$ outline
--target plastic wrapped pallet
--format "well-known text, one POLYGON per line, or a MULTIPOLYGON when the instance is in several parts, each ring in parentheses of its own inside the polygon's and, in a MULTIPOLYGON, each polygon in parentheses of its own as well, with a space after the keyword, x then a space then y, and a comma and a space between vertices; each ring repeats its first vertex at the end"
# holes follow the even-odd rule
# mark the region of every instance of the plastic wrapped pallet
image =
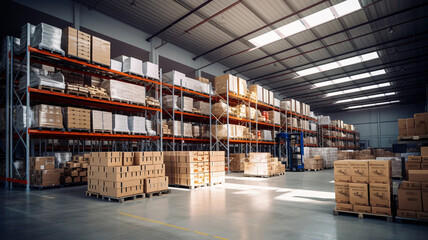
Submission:
POLYGON ((210 136, 210 132, 209 125, 201 125, 200 130, 202 139, 203 138, 209 138, 210 136))
POLYGON ((331 121, 330 116, 324 116, 320 115, 322 116, 318 116, 318 124, 321 125, 327 125, 331 124, 331 121))
MULTIPOLYGON (((31 68, 30 75, 30 84, 29 82, 30 87, 34 87, 43 86, 56 88, 61 89, 65 89, 64 77, 62 73, 58 72, 53 74, 50 74, 46 71, 42 69, 35 68, 31 68)), ((19 84, 19 89, 22 90, 26 89, 26 77, 25 75, 20 79, 19 84)))
POLYGON ((284 100, 280 102, 280 109, 286 111, 291 111, 291 101, 289 100, 284 100))
POLYGON ((176 136, 180 136, 183 134, 184 137, 193 137, 192 128, 192 124, 190 123, 183 123, 183 132, 182 134, 181 127, 181 122, 179 121, 168 121, 168 127, 173 130, 173 135, 176 136))
POLYGON ((214 82, 215 89, 218 94, 226 94, 227 92, 228 89, 229 91, 229 92, 237 94, 238 92, 238 81, 237 77, 229 74, 225 74, 225 75, 215 77, 214 82))
POLYGON ((146 121, 144 117, 134 116, 128 116, 128 122, 129 130, 130 130, 132 134, 146 134, 146 121))
POLYGON ((269 141, 273 141, 272 132, 271 130, 260 130, 261 134, 261 136, 262 140, 269 141))
POLYGON ((143 62, 142 65, 143 71, 143 75, 146 77, 156 79, 158 80, 159 78, 159 66, 157 64, 149 62, 143 62))
POLYGON ((210 115, 210 104, 206 102, 200 101, 194 101, 193 103, 193 107, 199 110, 200 110, 201 114, 206 115, 210 115))
POLYGON ((280 123, 280 112, 274 111, 269 111, 269 119, 270 123, 279 125, 280 123))
POLYGON ((129 133, 130 131, 128 125, 128 116, 119 114, 113 114, 113 131, 116 132, 129 133))
POLYGON ((247 90, 248 92, 247 84, 246 80, 245 80, 241 78, 236 79, 238 80, 238 94, 243 96, 247 96, 247 90))
POLYGON ((134 74, 139 76, 143 76, 143 62, 139 59, 137 59, 132 57, 128 57, 123 55, 120 56, 113 59, 122 63, 122 72, 134 74))
POLYGON ((104 112, 102 112, 103 120, 103 130, 108 131, 112 131, 113 129, 113 117, 111 112, 102 111, 104 112))
POLYGON ((254 84, 256 85, 249 85, 249 91, 256 95, 256 97, 257 101, 262 102, 263 100, 263 89, 260 85, 254 84))
POLYGON ((96 110, 92 110, 92 129, 94 131, 98 131, 96 130, 102 131, 103 129, 103 112, 101 111, 96 110))
POLYGON ((117 71, 122 72, 122 62, 114 59, 111 59, 110 64, 111 62, 110 67, 111 69, 117 71))
POLYGON ((32 107, 33 115, 33 125, 34 127, 45 128, 63 128, 63 116, 61 107, 57 106, 48 105, 44 104, 40 104, 32 107))
POLYGON ((186 77, 183 73, 174 70, 167 73, 165 73, 164 72, 162 81, 165 83, 172 84, 178 86, 185 85, 186 77))
POLYGON ((258 113, 258 112, 255 108, 246 106, 246 118, 256 119, 256 117, 258 113))
POLYGON ((143 86, 141 86, 133 84, 115 80, 107 80, 102 82, 102 87, 106 89, 110 96, 112 100, 127 101, 131 102, 132 103, 138 103, 144 105, 145 105, 146 88, 143 86))
POLYGON ((39 23, 35 28, 34 35, 32 39, 31 40, 31 45, 32 47, 36 47, 42 49, 46 49, 57 52, 63 55, 65 54, 61 47, 62 30, 59 28, 49 25, 45 23, 39 23))
POLYGON ((63 168, 65 166, 66 162, 68 162, 72 160, 72 153, 70 152, 56 152, 54 153, 55 159, 55 168, 63 168))
POLYGON ((402 176, 402 161, 401 157, 376 157, 376 160, 382 160, 386 161, 390 160, 391 161, 392 175, 393 178, 401 178, 402 176))
MULTIPOLYGON (((212 105, 212 110, 211 108, 212 113, 214 116, 219 117, 227 115, 227 110, 228 106, 225 102, 221 101, 212 105)), ((231 110, 229 107, 229 112, 230 114, 231 110)))
POLYGON ((281 106, 280 102, 282 101, 278 100, 280 99, 274 98, 274 107, 280 108, 280 104, 281 106))
POLYGON ((176 95, 165 95, 164 97, 163 95, 162 101, 164 108, 169 109, 179 109, 178 104, 178 96, 176 95))
POLYGON ((295 100, 295 111, 297 114, 301 114, 301 103, 299 101, 295 100))
POLYGON ((269 102, 268 103, 273 106, 274 104, 274 93, 271 91, 269 91, 269 102))
MULTIPOLYGON (((228 137, 227 130, 227 124, 223 125, 212 125, 211 128, 211 133, 213 137, 217 137, 219 139, 225 139, 228 137)), ((230 124, 229 125, 229 137, 232 138, 236 137, 236 125, 230 124)))
POLYGON ((269 90, 263 88, 263 98, 262 102, 268 104, 269 104, 269 90))
POLYGON ((201 129, 199 125, 193 125, 192 127, 193 137, 198 138, 202 137, 201 136, 201 129))
POLYGON ((191 112, 193 111, 193 98, 184 96, 185 97, 179 97, 178 100, 178 106, 182 111, 191 112), (180 105, 183 103, 183 106, 180 105))
MULTIPOLYGON (((27 125, 26 118, 27 115, 26 106, 17 106, 14 118, 15 118, 15 124, 17 129, 19 130, 23 130, 25 129, 27 125)), ((30 128, 33 124, 34 119, 33 118, 33 113, 31 107, 29 112, 30 114, 30 119, 29 117, 30 122, 29 126, 30 128)))
POLYGON ((28 44, 27 43, 27 24, 31 25, 30 26, 30 45, 31 45, 35 30, 36 26, 35 26, 31 24, 27 23, 21 27, 20 40, 20 45, 19 52, 25 51, 28 44))
POLYGON ((153 123, 150 119, 146 119, 146 125, 147 135, 151 136, 155 136, 157 134, 153 127, 153 123))

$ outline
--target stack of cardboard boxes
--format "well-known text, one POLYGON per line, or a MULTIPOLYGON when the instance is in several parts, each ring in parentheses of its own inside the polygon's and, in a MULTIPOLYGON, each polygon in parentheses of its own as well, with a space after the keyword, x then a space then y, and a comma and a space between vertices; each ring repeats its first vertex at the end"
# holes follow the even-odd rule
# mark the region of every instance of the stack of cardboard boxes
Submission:
POLYGON ((91 42, 92 46, 91 51, 91 59, 92 63, 99 64, 103 65, 104 66, 110 67, 111 61, 110 52, 111 54, 110 47, 110 42, 96 37, 95 36, 91 36, 91 42))
MULTIPOLYGON (((409 170, 428 170, 428 155, 426 156, 408 156, 408 162, 407 160, 406 165, 407 175, 409 170)), ((422 149, 424 148, 423 146, 422 149)), ((427 148, 428 148, 428 147, 424 147, 427 148)))
POLYGON ((66 164, 64 168, 64 172, 61 175, 61 184, 80 183, 86 183, 87 181, 87 176, 90 159, 90 158, 89 154, 85 154, 83 155, 77 155, 72 157, 72 161, 66 162, 66 164))
MULTIPOLYGON (((229 163, 230 171, 235 172, 240 172, 244 171, 244 165, 246 158, 246 154, 244 153, 232 153, 234 154, 229 154, 230 161, 229 163)), ((225 164, 227 165, 227 161, 225 164)))
POLYGON ((62 115, 61 107, 57 106, 48 105, 44 104, 40 104, 33 107, 32 109, 34 117, 33 127, 46 128, 63 128, 63 113, 62 115))
POLYGON ((323 169, 324 163, 323 158, 319 155, 314 155, 314 157, 312 158, 305 158, 304 161, 304 168, 308 170, 314 170, 323 169))
POLYGON ((93 152, 91 155, 88 176, 88 191, 111 197, 121 197, 164 190, 167 189, 167 185, 168 179, 165 175, 162 152, 93 152))
POLYGON ((104 133, 107 132, 111 133, 113 129, 113 119, 112 114, 113 113, 104 111, 92 110, 92 131, 95 132, 100 132, 104 133))
POLYGON ((398 119, 399 135, 400 136, 415 136, 428 135, 428 112, 424 112, 426 113, 418 113, 414 114, 414 118, 400 119, 398 119))
POLYGON ((56 186, 60 185, 60 175, 63 169, 55 169, 55 157, 30 157, 30 185, 46 187, 51 186, 56 186))
POLYGON ((79 58, 84 60, 91 61, 91 36, 88 34, 70 27, 68 27, 63 30, 61 45, 65 52, 67 56, 71 56, 79 58))
POLYGON ((191 151, 189 152, 164 152, 165 163, 166 167, 166 174, 169 178, 169 184, 174 185, 186 186, 192 188, 198 186, 202 186, 212 184, 224 183, 225 174, 224 165, 224 151, 215 151, 211 152, 205 151, 191 151))
POLYGON ((400 185, 398 191, 398 203, 397 216, 400 217, 418 219, 428 220, 428 170, 409 170, 409 181, 403 181, 400 185))
POLYGON ((276 175, 285 172, 285 165, 280 161, 278 161, 278 158, 272 157, 270 153, 250 153, 244 164, 244 175, 249 176, 261 176, 268 177, 276 175))
POLYGON ((349 211, 364 213, 369 213, 392 216, 391 207, 392 186, 391 171, 391 165, 390 161, 369 160, 341 160, 334 162, 335 194, 336 192, 336 210, 349 211))
POLYGON ((71 107, 64 107, 63 110, 64 114, 65 126, 70 130, 76 129, 81 130, 90 130, 91 128, 91 110, 87 109, 71 107))

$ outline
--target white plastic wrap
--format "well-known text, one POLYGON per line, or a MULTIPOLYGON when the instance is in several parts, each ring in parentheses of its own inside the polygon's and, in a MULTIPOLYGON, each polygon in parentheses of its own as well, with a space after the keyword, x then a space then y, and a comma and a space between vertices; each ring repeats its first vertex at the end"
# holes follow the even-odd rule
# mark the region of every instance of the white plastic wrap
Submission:
MULTIPOLYGON (((176 136, 181 136, 182 132, 181 131, 181 122, 179 121, 168 121, 168 127, 173 130, 173 135, 176 136)), ((186 137, 193 137, 192 126, 192 124, 190 123, 183 123, 183 136, 186 137)))
POLYGON ((143 70, 143 74, 146 78, 147 77, 155 79, 159 79, 159 66, 156 64, 149 62, 143 62, 142 64, 143 70))
MULTIPOLYGON (((21 39, 20 43, 19 52, 25 51, 27 44, 27 24, 26 24, 21 27, 21 32, 20 39, 21 39)), ((34 36, 34 34, 36 26, 30 24, 30 43, 31 43, 34 36)))
POLYGON ((128 122, 129 128, 132 134, 138 133, 141 134, 145 134, 147 133, 146 128, 146 121, 144 117, 134 116, 128 116, 128 122))
POLYGON ((179 108, 183 111, 190 112, 192 112, 193 108, 193 98, 187 97, 183 96, 185 97, 179 97, 178 100, 178 104, 177 104, 179 108), (181 106, 181 104, 183 101, 183 106, 181 106))
POLYGON ((54 153, 55 159, 55 168, 63 168, 64 165, 65 167, 66 162, 68 162, 72 160, 72 153, 70 152, 56 152, 54 153))
POLYGON ((126 73, 132 73, 138 75, 143 76, 143 62, 140 60, 135 58, 129 57, 122 57, 124 56, 120 57, 123 59, 122 66, 122 71, 126 73))
POLYGON ((110 66, 111 69, 117 71, 121 72, 122 70, 122 62, 114 59, 111 59, 110 66))
POLYGON ((174 95, 165 95, 167 96, 163 96, 162 101, 164 108, 169 109, 177 109, 179 108, 177 102, 178 104, 178 96, 174 95))
MULTIPOLYGON (((15 112, 15 127, 19 130, 24 130, 26 127, 26 106, 17 106, 15 112)), ((30 126, 32 125, 33 119, 33 113, 30 107, 30 126)))
POLYGON ((153 128, 153 124, 151 120, 147 119, 146 120, 146 125, 147 135, 151 136, 155 136, 157 134, 155 130, 153 128))
POLYGON ((41 49, 48 49, 62 54, 63 55, 65 54, 61 47, 62 30, 59 28, 49 25, 45 23, 41 23, 37 25, 35 29, 33 38, 31 40, 31 46, 33 47, 37 47, 41 49))
POLYGON ((184 87, 186 80, 186 75, 182 73, 174 70, 163 74, 163 78, 162 81, 166 83, 173 84, 173 85, 180 86, 182 81, 182 83, 184 87))
POLYGON ((144 86, 134 85, 136 84, 127 83, 115 80, 107 80, 102 82, 101 86, 106 89, 109 94, 111 98, 111 99, 116 100, 128 101, 132 103, 138 103, 144 105, 145 105, 146 89, 144 86))
MULTIPOLYGON (((65 85, 63 73, 59 72, 51 74, 46 71, 46 70, 34 68, 31 68, 30 75, 30 87, 36 87, 41 86, 52 87, 60 89, 65 89, 65 85)), ((19 84, 19 90, 24 90, 26 87, 26 75, 25 75, 20 79, 19 84)))
POLYGON ((128 121, 128 117, 125 115, 117 114, 113 114, 113 131, 116 132, 125 132, 129 133, 128 121))
POLYGON ((199 110, 200 110, 201 114, 205 115, 209 115, 210 113, 210 104, 206 102, 200 101, 194 101, 193 103, 193 107, 199 110))
POLYGON ((331 124, 331 121, 330 116, 324 116, 320 115, 322 116, 318 116, 318 124, 321 125, 327 125, 331 124))

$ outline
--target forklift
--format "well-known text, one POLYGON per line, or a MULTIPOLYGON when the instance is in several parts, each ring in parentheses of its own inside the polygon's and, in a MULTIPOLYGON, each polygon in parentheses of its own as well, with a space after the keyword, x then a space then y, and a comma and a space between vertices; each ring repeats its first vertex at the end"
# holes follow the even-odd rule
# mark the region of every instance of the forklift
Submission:
POLYGON ((287 170, 292 171, 304 171, 304 159, 303 157, 304 153, 303 132, 295 133, 290 133, 282 132, 277 134, 276 139, 276 144, 278 156, 281 156, 281 144, 286 144, 286 154, 288 161, 287 170))

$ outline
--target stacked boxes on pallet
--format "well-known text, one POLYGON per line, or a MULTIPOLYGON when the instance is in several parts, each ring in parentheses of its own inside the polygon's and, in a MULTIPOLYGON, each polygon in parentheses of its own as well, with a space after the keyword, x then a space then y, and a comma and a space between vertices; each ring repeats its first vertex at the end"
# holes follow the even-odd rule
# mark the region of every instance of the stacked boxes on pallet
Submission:
POLYGON ((220 184, 225 182, 225 169, 224 165, 225 159, 225 152, 223 151, 211 151, 213 152, 209 152, 209 183, 212 184, 220 184))
POLYGON ((89 154, 86 154, 82 155, 73 156, 71 161, 66 163, 63 174, 61 174, 61 184, 79 183, 83 182, 81 183, 87 182, 87 175, 90 159, 89 154))
POLYGON ((275 175, 281 173, 285 173, 285 165, 278 161, 279 158, 271 157, 271 153, 250 153, 244 164, 244 175, 251 176, 260 176, 267 177, 275 175))
POLYGON ((392 190, 391 165, 391 161, 369 160, 342 160, 334 162, 335 194, 336 192, 336 210, 349 211, 364 213, 369 213, 392 216, 391 208, 392 190))
POLYGON ((34 127, 45 128, 63 128, 63 115, 61 109, 61 107, 57 106, 53 106, 44 104, 40 104, 33 107, 32 109, 34 117, 33 125, 34 127))
MULTIPOLYGON (((403 181, 400 185, 398 191, 398 205, 397 216, 400 217, 418 219, 428 220, 428 170, 412 170, 408 169, 408 181, 403 181)), ((422 162, 418 164, 425 165, 428 163, 428 147, 421 147, 421 154, 420 158, 422 162)), ((410 155, 409 160, 410 162, 410 155)))
POLYGON ((126 102, 140 104, 145 106, 146 91, 146 87, 137 85, 116 80, 106 80, 101 83, 102 87, 106 89, 109 94, 110 98, 114 101, 126 102))
POLYGON ((113 120, 112 114, 111 112, 101 111, 96 110, 92 110, 92 130, 95 132, 109 132, 111 133, 113 129, 113 123, 112 118, 113 120))
POLYGON ((55 157, 30 157, 30 185, 47 187, 50 186, 56 186, 60 185, 60 175, 63 169, 55 169, 55 157))
POLYGON ((426 113, 418 113, 414 114, 414 118, 402 119, 398 119, 399 135, 400 136, 415 136, 428 135, 428 112, 424 112, 426 113))
POLYGON ((304 168, 308 170, 314 170, 323 169, 324 163, 323 158, 319 155, 314 155, 314 157, 312 158, 305 158, 304 161, 304 168))
POLYGON ((167 189, 167 178, 165 175, 162 152, 96 152, 91 154, 91 158, 88 176, 88 191, 106 196, 115 197, 122 197, 144 193, 148 193, 167 189), (135 155, 135 164, 134 162, 135 155))
POLYGON ((65 52, 67 56, 72 56, 89 61, 91 60, 91 36, 88 34, 78 30, 71 27, 68 27, 63 30, 61 45, 65 52))
POLYGON ((68 107, 64 107, 66 108, 63 108, 64 115, 64 119, 65 127, 69 129, 90 130, 91 128, 91 110, 80 108, 68 107))
POLYGON ((230 171, 235 172, 239 172, 244 171, 244 165, 246 158, 246 154, 244 153, 232 153, 234 154, 229 154, 230 162, 230 171))
POLYGON ((110 47, 110 42, 96 37, 95 36, 91 36, 91 42, 92 46, 91 51, 92 62, 97 64, 101 64, 101 65, 110 67, 111 61, 110 52, 111 54, 110 47))

